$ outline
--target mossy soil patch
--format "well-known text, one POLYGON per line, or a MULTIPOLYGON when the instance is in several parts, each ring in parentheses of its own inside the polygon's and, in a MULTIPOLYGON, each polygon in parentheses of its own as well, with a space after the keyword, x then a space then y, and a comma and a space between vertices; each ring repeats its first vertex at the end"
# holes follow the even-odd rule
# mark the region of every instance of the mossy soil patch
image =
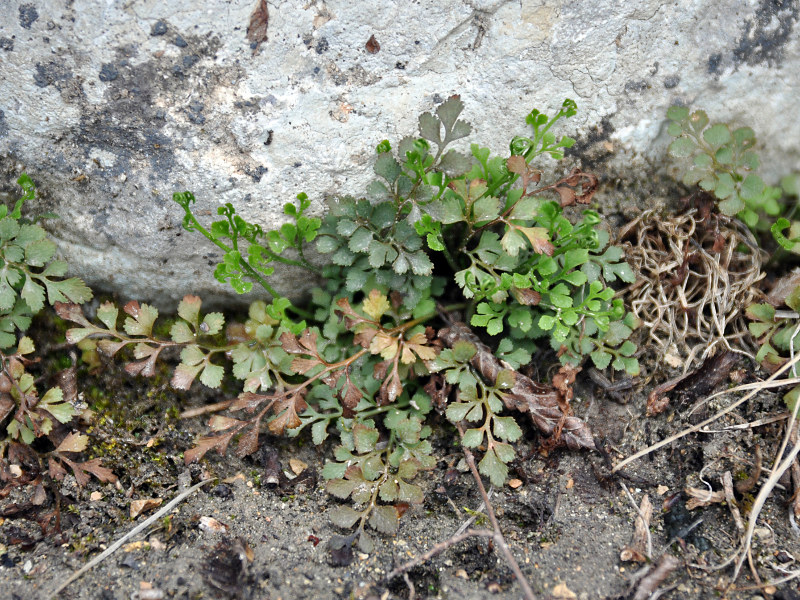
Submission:
MULTIPOLYGON (((155 598, 407 598, 410 591, 401 577, 387 584, 382 580, 391 569, 451 536, 481 504, 472 476, 464 470, 453 427, 441 419, 434 431, 437 467, 425 479, 426 502, 407 509, 396 537, 378 537, 375 553, 344 556, 331 551, 330 540, 341 533, 325 515, 338 501, 311 479, 293 487, 284 477, 275 485, 260 454, 247 459, 211 454, 199 465, 185 466, 181 454, 203 430, 199 419, 178 421, 175 410, 212 400, 201 393, 180 396, 109 369, 101 376, 82 379, 90 395, 105 387, 113 403, 95 420, 92 455, 101 455, 120 479, 119 486, 95 482, 80 489, 70 475, 58 486, 44 485, 45 497, 35 498, 35 485, 12 488, 0 502, 0 543, 0 585, 6 598, 40 598, 155 510, 130 518, 131 503, 138 499, 161 498, 165 503, 187 484, 209 476, 217 478, 64 591, 61 598, 104 599, 155 598), (60 531, 50 521, 45 535, 39 522, 59 506, 60 531)), ((533 431, 528 431, 511 474, 523 484, 494 491, 491 498, 508 542, 539 597, 587 598, 626 598, 638 565, 620 562, 619 552, 630 543, 636 512, 619 484, 623 481, 637 501, 647 492, 655 507, 651 528, 654 557, 669 551, 689 564, 711 567, 724 561, 737 548, 739 537, 729 509, 719 504, 687 512, 681 489, 700 485, 699 474, 718 489, 719 474, 728 469, 741 478, 752 466, 754 444, 759 443, 766 457, 777 447, 781 424, 727 429, 783 411, 781 398, 766 394, 716 424, 714 433, 691 435, 630 465, 624 479, 612 478, 600 455, 557 450, 543 457, 533 431)), ((512 573, 484 539, 473 538, 457 545, 409 573, 417 598, 520 598, 512 573)), ((575 410, 591 427, 615 460, 682 429, 687 423, 672 409, 653 419, 644 418, 645 394, 637 393, 625 405, 608 398, 604 392, 585 382, 577 386, 575 410)), ((787 519, 788 491, 778 490, 766 505, 754 543, 754 560, 763 574, 778 575, 768 565, 781 565, 790 571, 800 548, 787 519)), ((683 564, 663 584, 673 588, 663 598, 717 598, 720 593, 715 587, 728 571, 707 571, 683 564)), ((290 459, 298 459, 319 473, 330 448, 265 436, 261 442, 275 449, 282 469, 291 474, 290 459)), ((796 598, 796 583, 778 589, 775 598, 796 598)), ((729 593, 730 598, 755 598, 756 590, 729 593)), ((753 584, 747 572, 739 580, 740 587, 753 584)))

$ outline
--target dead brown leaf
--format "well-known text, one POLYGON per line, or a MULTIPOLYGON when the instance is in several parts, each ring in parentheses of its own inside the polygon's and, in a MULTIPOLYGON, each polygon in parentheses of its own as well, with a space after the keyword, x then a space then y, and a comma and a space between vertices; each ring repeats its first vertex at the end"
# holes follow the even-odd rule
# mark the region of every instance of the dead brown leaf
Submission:
POLYGON ((268 39, 267 32, 269 20, 269 15, 268 6, 266 0, 258 0, 256 6, 251 14, 246 36, 251 43, 254 56, 258 51, 260 45, 268 39))
POLYGON ((132 500, 130 507, 130 514, 131 518, 135 518, 144 512, 151 510, 161 505, 163 501, 163 498, 147 498, 145 499, 132 500))
MULTIPOLYGON (((515 372, 514 386, 503 395, 503 401, 507 409, 529 413, 534 424, 544 435, 552 436, 552 443, 563 443, 572 449, 594 449, 595 445, 591 430, 580 418, 566 415, 562 409, 560 394, 555 388, 537 383, 519 372, 515 372)), ((480 340, 464 323, 455 322, 448 328, 442 329, 438 335, 450 348, 459 340, 468 341, 475 345, 477 351, 470 363, 486 380, 493 384, 501 371, 508 369, 508 365, 503 365, 493 354, 490 348, 484 344, 480 340)))

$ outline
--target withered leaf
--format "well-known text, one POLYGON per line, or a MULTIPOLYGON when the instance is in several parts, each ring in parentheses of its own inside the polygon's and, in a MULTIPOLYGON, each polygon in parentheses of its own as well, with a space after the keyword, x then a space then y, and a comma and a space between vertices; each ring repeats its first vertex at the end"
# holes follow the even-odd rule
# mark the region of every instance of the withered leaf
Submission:
POLYGON ((92 327, 91 323, 86 319, 80 306, 72 303, 55 302, 54 308, 59 317, 65 320, 77 323, 85 327, 92 327))
POLYGON ((269 430, 276 435, 280 435, 287 429, 294 429, 302 424, 297 413, 302 412, 307 408, 307 404, 304 399, 302 393, 294 393, 276 402, 273 408, 274 413, 277 415, 268 425, 269 430))
POLYGON ((360 401, 363 395, 360 389, 351 381, 349 372, 345 372, 345 381, 340 393, 340 397, 343 406, 350 409, 354 409, 360 401))
POLYGON ((81 452, 87 448, 89 439, 88 436, 74 432, 72 432, 64 438, 56 449, 59 452, 81 452))
POLYGON ((371 54, 375 54, 380 51, 381 46, 380 46, 373 33, 368 40, 365 45, 365 49, 371 54))
POLYGON ((512 288, 512 293, 517 301, 521 304, 528 306, 537 306, 541 300, 541 294, 535 290, 524 288, 512 288))
POLYGON ((257 394, 250 392, 244 392, 235 399, 229 408, 234 411, 243 409, 251 412, 266 400, 275 400, 275 397, 271 395, 257 394))
POLYGON ((144 499, 132 500, 130 507, 130 517, 134 518, 146 511, 151 510, 161 505, 164 500, 161 498, 148 498, 144 499))
POLYGON ((258 450, 258 438, 260 426, 260 419, 256 418, 249 429, 239 438, 235 453, 238 457, 243 458, 252 454, 258 450))
POLYGON ((267 40, 267 33, 269 18, 268 6, 266 0, 258 0, 256 6, 251 14, 247 32, 247 39, 256 46, 253 48, 254 54, 258 51, 259 45, 267 40))
POLYGON ((521 175, 526 174, 528 167, 524 157, 520 155, 513 155, 506 161, 507 165, 509 171, 516 174, 521 175))
POLYGON ((693 371, 667 381, 653 389, 647 399, 647 416, 654 416, 664 411, 669 405, 669 399, 666 394, 674 390, 681 395, 680 404, 684 405, 711 392, 728 377, 737 359, 734 353, 726 350, 706 359, 700 367, 693 371))
POLYGON ((583 204, 589 204, 598 187, 599 181, 595 174, 584 172, 577 168, 575 168, 565 177, 553 184, 537 189, 536 193, 548 190, 556 192, 559 196, 560 205, 564 207, 572 205, 576 203, 583 204))
POLYGON ((200 459, 211 449, 217 448, 219 453, 223 455, 235 431, 218 436, 206 436, 201 438, 196 442, 195 446, 184 453, 184 461, 187 465, 200 459))
MULTIPOLYGON (((590 428, 580 419, 573 416, 566 416, 561 408, 559 391, 554 388, 535 382, 519 372, 515 372, 514 386, 502 395, 502 399, 507 409, 529 413, 535 426, 545 435, 553 435, 561 426, 561 435, 557 442, 562 442, 572 449, 585 448, 589 449, 596 448, 590 428)), ((440 330, 439 336, 447 346, 452 347, 456 342, 467 341, 473 344, 477 351, 469 363, 487 380, 494 385, 500 373, 507 368, 494 356, 489 347, 482 343, 478 337, 462 322, 454 322, 450 327, 440 330)))

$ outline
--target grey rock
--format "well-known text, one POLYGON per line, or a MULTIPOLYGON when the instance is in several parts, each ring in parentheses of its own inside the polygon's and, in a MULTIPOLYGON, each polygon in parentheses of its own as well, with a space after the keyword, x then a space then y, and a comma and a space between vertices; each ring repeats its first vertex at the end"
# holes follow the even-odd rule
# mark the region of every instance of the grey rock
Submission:
MULTIPOLYGON (((232 202, 244 217, 270 229, 283 223, 282 205, 304 190, 320 215, 325 195, 362 194, 372 175, 373 148, 381 140, 416 134, 417 117, 455 92, 467 105, 463 116, 476 128, 470 140, 505 154, 510 136, 527 133, 523 117, 534 107, 553 112, 566 96, 577 101, 580 112, 557 130, 578 139, 568 163, 598 170, 609 178, 646 179, 666 169, 665 110, 675 102, 708 110, 712 119, 753 126, 762 143, 763 172, 770 183, 800 165, 800 120, 785 117, 800 112, 795 91, 800 83, 798 4, 794 1, 689 0, 670 4, 649 0, 566 2, 555 0, 484 0, 359 3, 340 1, 270 5, 267 40, 253 49, 245 36, 254 3, 221 0, 117 3, 94 0, 9 2, 0 17, 3 54, 0 95, 4 100, 0 122, 0 191, 13 192, 13 181, 24 168, 43 192, 30 210, 56 212, 62 219, 45 223, 57 238, 62 255, 90 285, 168 306, 188 292, 230 300, 235 296, 210 275, 220 252, 198 236, 181 231, 182 210, 170 200, 174 191, 193 190, 199 211, 210 222, 222 204, 232 202), (33 16, 45 15, 55 26, 40 36, 33 16), (363 42, 374 34, 382 49, 371 55, 363 42)), ((282 271, 274 279, 278 290, 295 296, 311 285, 304 273, 282 271)))

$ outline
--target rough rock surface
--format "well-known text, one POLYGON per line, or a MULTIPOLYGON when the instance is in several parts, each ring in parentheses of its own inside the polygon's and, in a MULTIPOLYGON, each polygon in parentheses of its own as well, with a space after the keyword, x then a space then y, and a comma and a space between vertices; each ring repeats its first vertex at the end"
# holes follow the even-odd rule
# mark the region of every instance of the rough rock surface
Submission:
MULTIPOLYGON (((0 164, 6 191, 20 170, 26 169, 44 192, 38 210, 53 210, 63 218, 50 226, 58 236, 63 255, 90 284, 164 304, 190 291, 205 293, 224 289, 211 278, 214 250, 200 238, 180 233, 181 209, 169 200, 174 191, 193 189, 200 210, 214 215, 217 205, 232 201, 245 216, 270 227, 281 221, 281 205, 302 190, 315 200, 334 193, 359 194, 370 178, 372 149, 383 138, 394 140, 415 132, 417 116, 456 92, 465 101, 465 116, 476 128, 472 138, 503 152, 511 135, 524 132, 523 116, 534 107, 553 111, 565 96, 577 100, 580 112, 561 129, 578 138, 572 161, 633 179, 663 169, 666 140, 663 114, 672 102, 707 108, 712 117, 751 125, 768 144, 761 148, 768 178, 799 168, 800 4, 795 0, 699 0, 669 3, 652 1, 465 1, 301 2, 270 3, 265 41, 258 45, 246 39, 250 19, 261 0, 102 2, 98 0, 6 0, 0 15, 0 164)), ((297 273, 283 273, 276 286, 297 294, 297 273)))

